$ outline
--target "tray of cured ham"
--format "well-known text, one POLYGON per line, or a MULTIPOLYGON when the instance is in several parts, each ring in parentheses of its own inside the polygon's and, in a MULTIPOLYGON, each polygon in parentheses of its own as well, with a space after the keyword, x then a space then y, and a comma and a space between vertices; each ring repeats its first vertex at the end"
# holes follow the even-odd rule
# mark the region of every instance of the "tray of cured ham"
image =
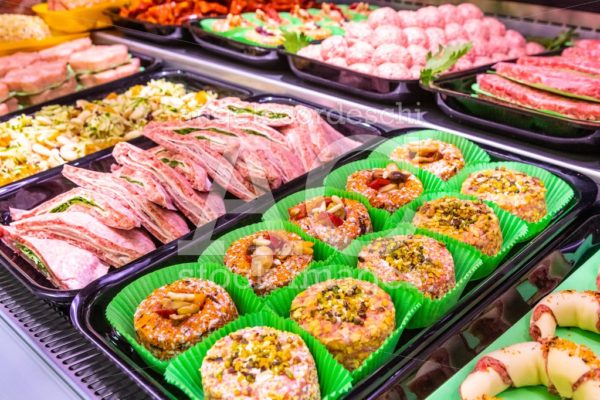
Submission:
POLYGON ((3 219, 0 262, 37 295, 56 302, 68 303, 80 289, 104 274, 141 268, 177 251, 177 239, 189 239, 215 227, 231 223, 239 214, 251 211, 255 198, 285 195, 306 180, 305 173, 382 133, 376 126, 293 100, 264 96, 248 98, 248 91, 194 74, 168 69, 153 76, 185 83, 188 87, 212 91, 216 96, 198 111, 198 117, 185 121, 154 122, 145 126, 142 136, 68 164, 54 168, 2 188, 0 203, 3 219))
POLYGON ((515 62, 499 63, 492 67, 484 67, 435 80, 428 89, 435 92, 437 104, 445 114, 459 121, 545 146, 569 151, 586 152, 596 151, 600 146, 600 65, 597 61, 600 47, 600 42, 596 40, 580 40, 572 47, 548 56, 520 57, 515 62))

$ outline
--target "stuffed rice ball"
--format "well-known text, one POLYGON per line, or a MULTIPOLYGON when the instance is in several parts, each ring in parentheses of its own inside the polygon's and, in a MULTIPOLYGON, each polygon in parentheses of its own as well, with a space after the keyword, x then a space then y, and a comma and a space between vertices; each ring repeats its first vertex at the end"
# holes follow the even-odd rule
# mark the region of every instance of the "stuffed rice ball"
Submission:
POLYGON ((390 296, 383 289, 372 283, 351 278, 327 280, 311 286, 296 296, 292 303, 290 311, 290 317, 324 344, 338 362, 351 371, 357 369, 369 355, 378 349, 389 336, 395 328, 395 308, 390 296))
POLYGON ((431 139, 426 139, 408 143, 398 147, 390 155, 391 160, 408 162, 437 176, 445 181, 453 176, 464 167, 465 161, 462 153, 459 148, 451 144, 437 140, 431 139))
POLYGON ((287 285, 301 272, 306 269, 313 259, 313 242, 305 241, 297 234, 281 230, 275 231, 261 231, 234 241, 227 250, 224 259, 225 265, 233 272, 247 278, 255 292, 260 295, 265 295, 273 290, 287 285))
POLYGON ((304 202, 288 209, 290 221, 298 225, 308 234, 340 250, 346 248, 353 240, 362 235, 373 231, 371 219, 367 209, 362 203, 354 200, 334 196, 328 197, 320 196, 304 202))
POLYGON ((444 244, 432 238, 421 235, 399 235, 397 236, 379 238, 362 248, 358 256, 358 268, 369 270, 384 282, 390 282, 405 281, 415 286, 426 296, 432 298, 441 298, 455 286, 455 270, 453 257, 444 244))
POLYGON ((268 327, 250 327, 233 332, 217 341, 207 353, 202 363, 200 370, 204 395, 207 400, 235 398, 240 399, 287 399, 318 400, 321 396, 315 361, 304 341, 298 335, 268 327))
POLYGON ((543 182, 539 178, 528 175, 524 173, 503 168, 473 172, 462 184, 461 192, 466 194, 475 196, 482 200, 492 201, 505 210, 528 222, 538 222, 547 214, 546 197, 546 189, 543 182))
POLYGON ((164 286, 155 290, 138 306, 134 315, 134 327, 139 342, 160 360, 169 360, 202 340, 211 333, 238 317, 238 313, 235 304, 225 289, 211 281, 192 278, 186 278, 164 286))

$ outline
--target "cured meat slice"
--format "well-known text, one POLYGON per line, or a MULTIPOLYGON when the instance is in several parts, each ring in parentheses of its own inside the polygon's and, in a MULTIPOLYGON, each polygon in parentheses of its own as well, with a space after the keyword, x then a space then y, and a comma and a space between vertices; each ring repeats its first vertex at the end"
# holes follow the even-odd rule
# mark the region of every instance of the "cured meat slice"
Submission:
POLYGON ((145 170, 128 166, 113 165, 111 168, 114 175, 130 182, 141 183, 139 186, 143 188, 144 196, 150 201, 169 210, 176 210, 176 208, 171 197, 163 185, 161 181, 152 174, 145 170))
POLYGON ((600 57, 600 48, 584 48, 573 47, 565 49, 562 53, 562 56, 570 58, 577 58, 594 60, 598 60, 600 57))
POLYGON ((211 202, 207 202, 207 196, 198 194, 184 177, 174 169, 160 161, 151 153, 125 142, 121 142, 116 145, 113 151, 113 155, 120 164, 136 169, 142 169, 154 175, 164 186, 178 208, 189 220, 197 226, 201 225, 215 219, 224 213, 224 205, 222 201, 217 202, 212 195, 211 202))
POLYGON ((44 214, 14 222, 11 226, 15 228, 17 234, 43 239, 52 239, 63 240, 75 246, 93 253, 101 260, 107 264, 116 267, 122 266, 142 256, 155 249, 154 243, 140 231, 136 229, 124 231, 107 227, 97 219, 87 214, 79 212, 64 212, 53 214, 44 214))
POLYGON ((579 48, 596 50, 600 50, 600 40, 596 39, 580 39, 575 42, 575 47, 579 48))
POLYGON ((92 253, 74 246, 62 240, 46 239, 40 239, 17 234, 13 228, 7 227, 1 227, 2 240, 5 244, 23 257, 29 263, 60 289, 70 290, 81 289, 108 272, 108 266, 103 263, 92 253))
POLYGON ((577 72, 594 75, 600 75, 600 62, 592 60, 570 58, 559 56, 552 56, 550 57, 522 57, 517 60, 517 63, 523 65, 532 65, 577 72))
POLYGON ((512 63, 499 63, 494 66, 497 73, 505 77, 533 86, 546 90, 564 92, 559 94, 582 96, 596 101, 600 101, 600 77, 593 77, 585 76, 580 74, 543 67, 524 65, 520 65, 512 63))
POLYGON ((86 213, 96 218, 109 227, 126 230, 137 228, 141 226, 141 221, 122 204, 119 200, 112 199, 98 191, 93 191, 81 188, 75 188, 67 192, 57 196, 30 210, 24 210, 10 209, 13 221, 32 217, 38 215, 53 213, 76 211, 86 213))
POLYGON ((293 106, 274 103, 256 103, 246 102, 234 97, 229 97, 210 102, 202 111, 216 118, 221 118, 226 120, 233 117, 238 118, 250 119, 263 124, 275 127, 285 126, 291 124, 295 119, 293 106))
POLYGON ((186 234, 190 231, 184 219, 176 212, 167 210, 145 199, 145 192, 143 188, 143 183, 134 180, 130 181, 109 174, 92 171, 65 165, 63 169, 63 175, 75 183, 90 190, 99 191, 117 201, 121 201, 123 205, 133 215, 140 219, 143 227, 148 230, 151 234, 163 243, 167 243, 177 239, 186 234))
POLYGON ((208 178, 206 170, 187 155, 171 151, 161 146, 157 146, 149 150, 155 155, 164 163, 175 169, 185 177, 195 190, 202 192, 206 192, 210 191, 212 184, 208 178))
POLYGON ((567 98, 540 90, 521 85, 512 81, 497 75, 491 74, 479 74, 477 79, 480 89, 496 98, 510 103, 537 110, 545 110, 555 112, 571 118, 589 121, 600 121, 600 104, 567 98))

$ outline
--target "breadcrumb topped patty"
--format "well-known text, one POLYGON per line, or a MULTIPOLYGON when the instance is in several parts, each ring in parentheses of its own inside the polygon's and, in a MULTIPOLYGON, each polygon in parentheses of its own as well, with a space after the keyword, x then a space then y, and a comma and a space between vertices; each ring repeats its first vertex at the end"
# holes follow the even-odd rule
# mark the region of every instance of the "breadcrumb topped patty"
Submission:
POLYGON ((408 143, 398 147, 390 155, 391 160, 408 162, 420 168, 430 172, 445 181, 452 177, 464 167, 465 161, 462 153, 459 148, 451 144, 437 140, 431 139, 426 139, 408 143))

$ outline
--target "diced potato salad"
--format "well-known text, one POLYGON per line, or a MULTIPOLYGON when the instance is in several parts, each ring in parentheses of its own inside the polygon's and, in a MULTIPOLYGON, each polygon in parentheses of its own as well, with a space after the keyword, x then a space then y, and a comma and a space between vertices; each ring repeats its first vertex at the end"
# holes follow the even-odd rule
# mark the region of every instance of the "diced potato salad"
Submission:
POLYGON ((50 105, 31 115, 20 115, 0 124, 0 169, 1 173, 0 186, 17 180, 79 158, 123 141, 132 139, 140 135, 140 131, 148 122, 184 119, 193 118, 205 104, 216 97, 215 93, 202 91, 188 91, 183 84, 175 83, 162 79, 151 81, 145 85, 135 85, 122 94, 112 93, 101 100, 91 101, 79 100, 75 106, 50 105))

